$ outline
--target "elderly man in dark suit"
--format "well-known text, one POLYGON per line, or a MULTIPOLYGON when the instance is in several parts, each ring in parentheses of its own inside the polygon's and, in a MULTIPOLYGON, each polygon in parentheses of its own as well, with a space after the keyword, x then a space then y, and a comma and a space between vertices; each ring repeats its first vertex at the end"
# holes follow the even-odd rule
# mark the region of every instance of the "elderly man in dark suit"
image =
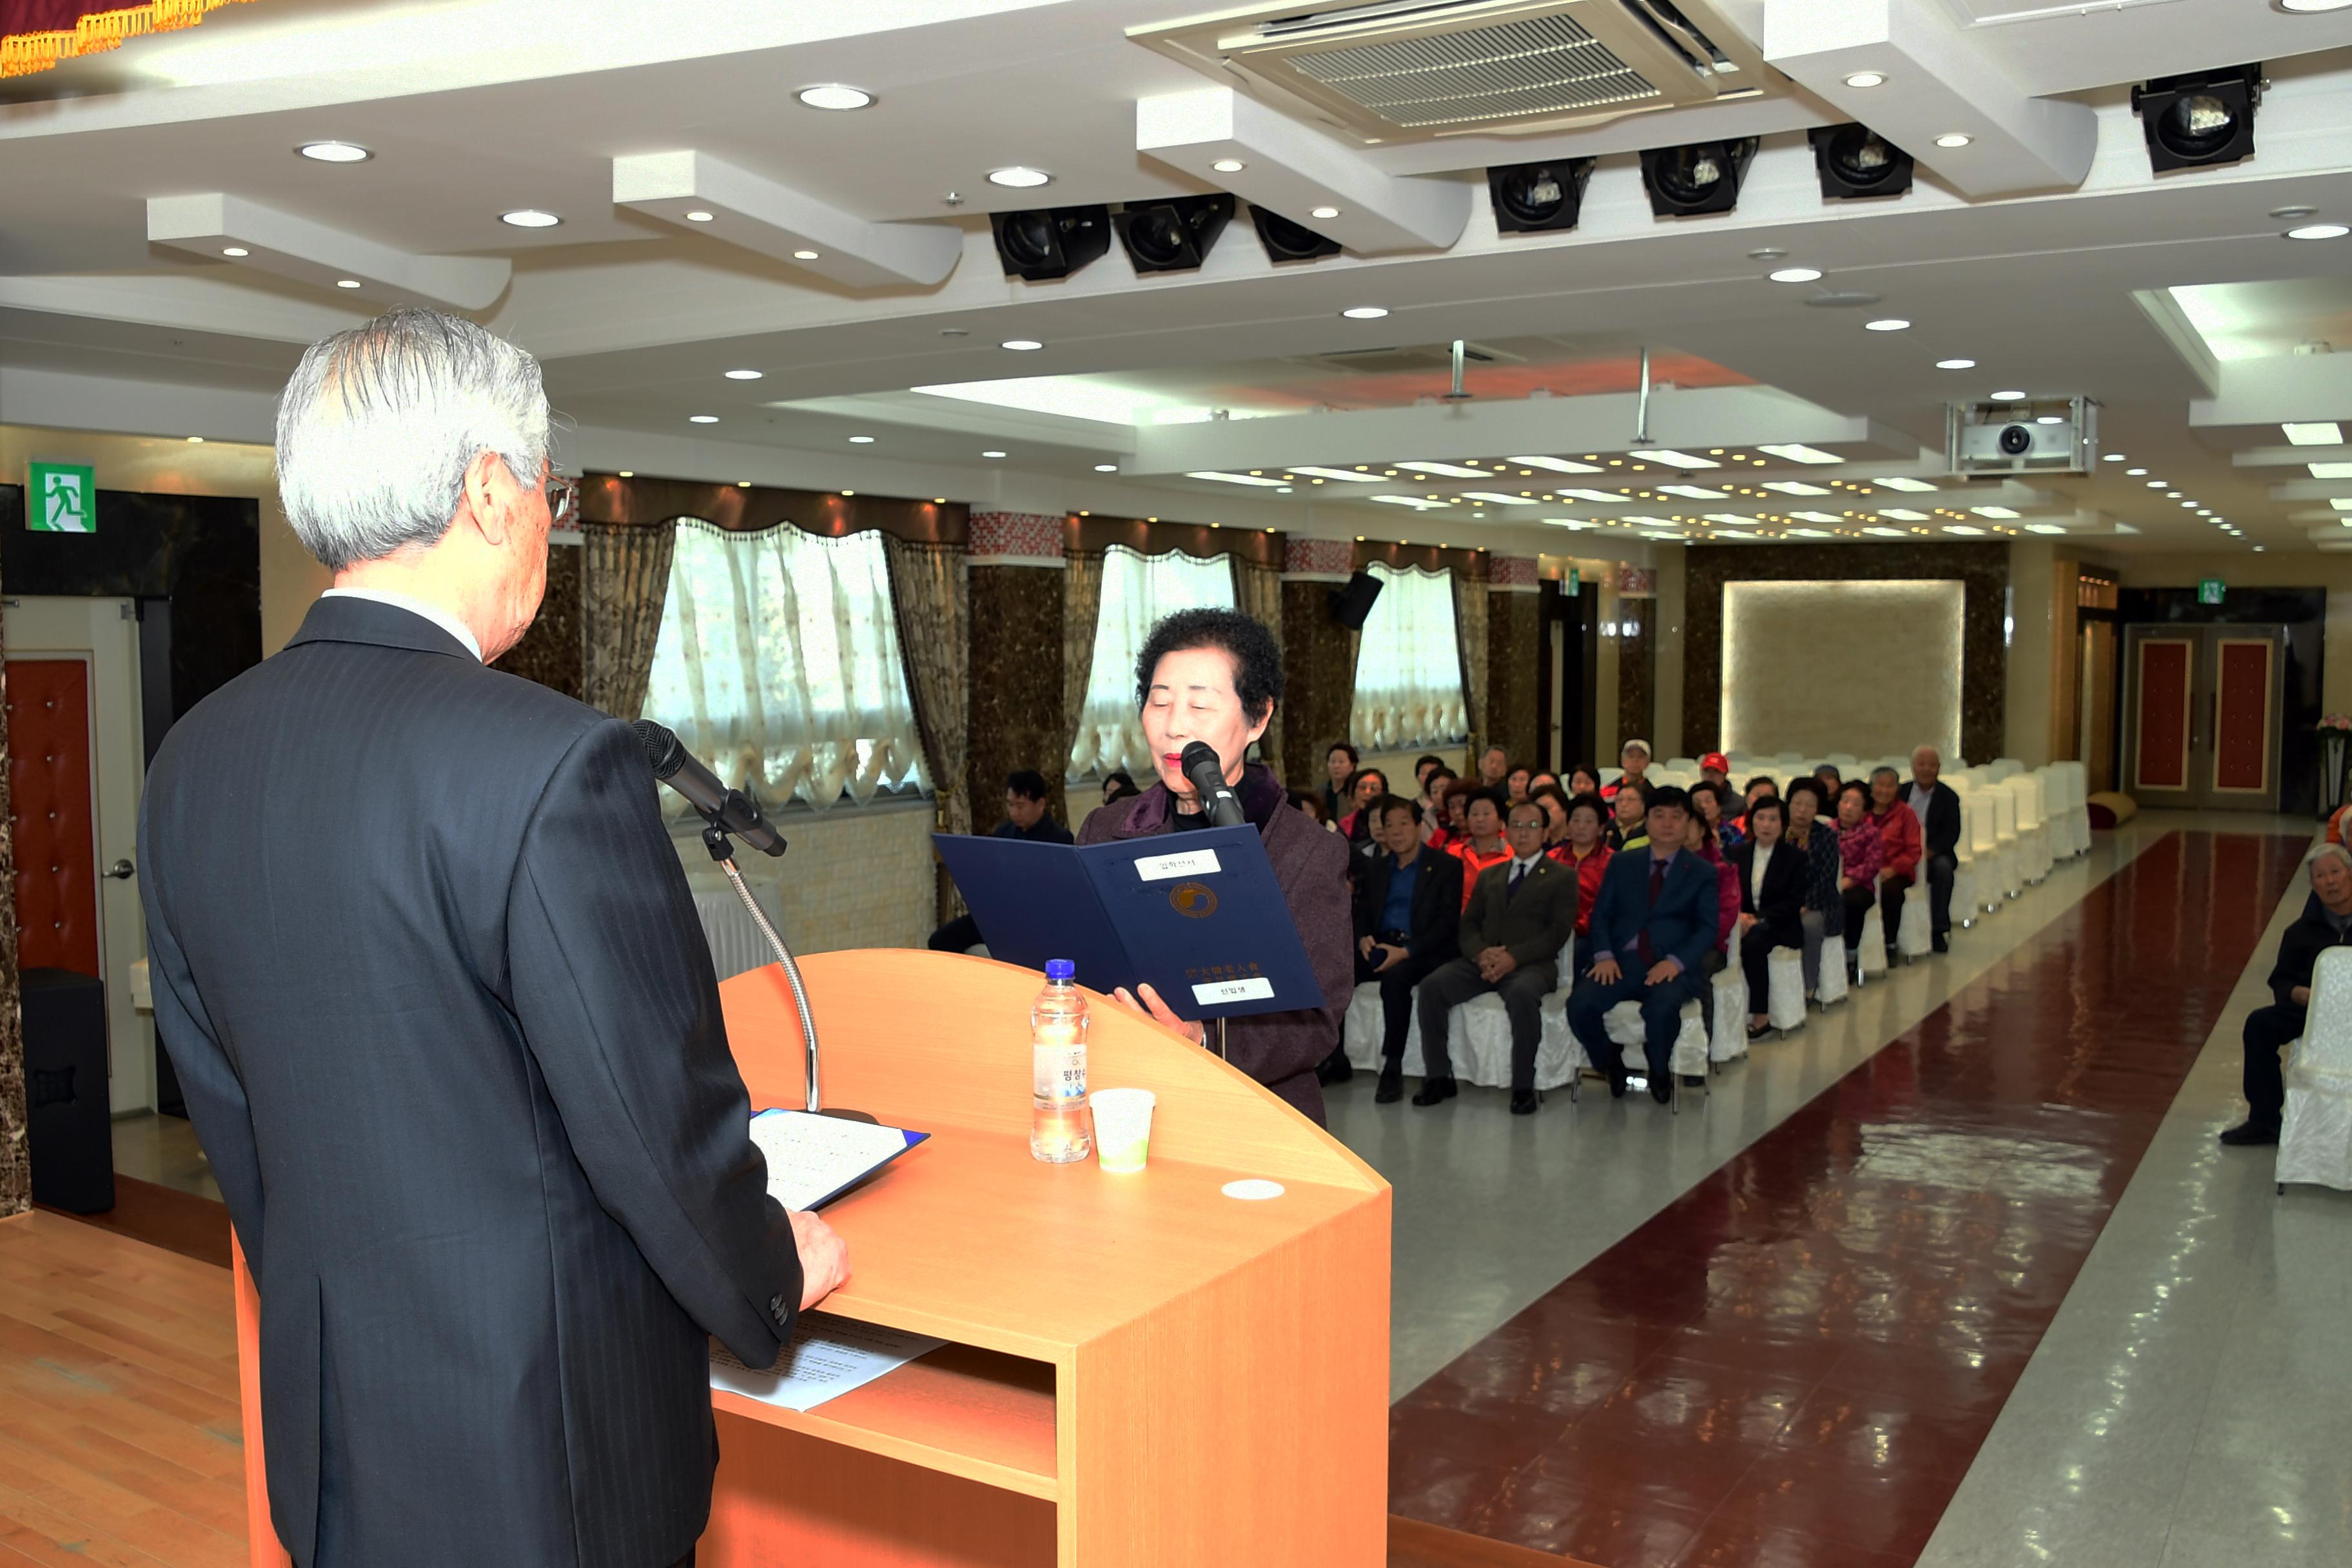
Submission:
POLYGON ((259 1291, 262 1433, 274 1529, 299 1568, 530 1563, 535 1568, 653 1568, 689 1561, 708 1517, 715 1456, 707 1348, 713 1334, 749 1364, 772 1363, 802 1309, 845 1278, 845 1254, 828 1227, 771 1199, 682 865, 662 822, 643 747, 625 722, 488 667, 529 627, 545 582, 549 411, 537 363, 467 320, 404 309, 314 345, 284 392, 276 438, 279 484, 289 522, 335 580, 283 651, 211 696, 174 727, 151 770, 139 842, 157 1021, 259 1291))
POLYGON ((1661 1104, 1672 1098, 1671 1057, 1684 1004, 1698 998, 1698 987, 1707 983, 1702 964, 1715 942, 1720 914, 1718 877, 1713 865, 1680 848, 1690 807, 1686 793, 1668 785, 1651 793, 1646 816, 1648 848, 1618 854, 1608 867, 1590 931, 1590 964, 1567 1002, 1567 1023, 1590 1061, 1605 1070, 1613 1098, 1624 1095, 1629 1080, 1619 1047, 1608 1037, 1602 1023, 1608 1011, 1622 1000, 1639 1001, 1644 1024, 1650 1093, 1661 1104))
POLYGON ((2243 1062, 2242 1086, 2248 1106, 2247 1121, 2221 1133, 2221 1142, 2231 1146, 2269 1146, 2279 1142, 2285 1092, 2280 1050, 2304 1033, 2318 956, 2331 947, 2352 945, 2352 853, 2340 844, 2323 844, 2309 857, 2306 868, 2313 891, 2300 917, 2283 933, 2276 961, 2268 980, 2274 1003, 2250 1012, 2242 1029, 2243 1062))
MULTIPOLYGON (((1410 1028, 1413 991, 1432 973, 1455 958, 1463 900, 1459 888, 1465 868, 1459 858, 1421 843, 1419 805, 1403 797, 1386 795, 1371 805, 1374 840, 1383 851, 1363 863, 1354 897, 1358 984, 1378 981, 1383 1014, 1382 1064, 1374 1097, 1379 1104, 1402 1099, 1402 1059, 1410 1028)), ((1326 1081, 1345 1081, 1348 1065, 1343 1051, 1333 1054, 1339 1068, 1326 1081)))
POLYGON ((1929 889, 1933 951, 1940 953, 1948 950, 1950 907, 1957 869, 1957 847, 1963 826, 1963 810, 1958 795, 1950 786, 1940 782, 1940 754, 1934 746, 1922 745, 1911 756, 1912 780, 1903 795, 1906 803, 1920 822, 1923 837, 1923 867, 1929 889))
POLYGON ((1491 990, 1501 996, 1513 1030, 1511 1114, 1532 1115, 1540 1104, 1534 1084, 1535 1061, 1541 1037, 1541 1000, 1556 984, 1558 954, 1574 932, 1578 910, 1577 875, 1545 854, 1546 816, 1538 804, 1528 800, 1510 808, 1504 835, 1511 856, 1481 872, 1460 920, 1459 957, 1429 977, 1421 987, 1418 1003, 1426 1077, 1412 1103, 1426 1108, 1457 1095, 1448 1051, 1448 1017, 1453 1007, 1491 990))

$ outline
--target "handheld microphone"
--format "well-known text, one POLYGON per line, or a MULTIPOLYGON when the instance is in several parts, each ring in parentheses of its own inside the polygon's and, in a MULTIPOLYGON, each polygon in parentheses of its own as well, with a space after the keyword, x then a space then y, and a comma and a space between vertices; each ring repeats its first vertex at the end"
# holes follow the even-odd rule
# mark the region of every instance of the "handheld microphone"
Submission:
POLYGON ((631 727, 644 745, 656 779, 677 792, 711 824, 754 849, 772 856, 782 855, 787 842, 764 820, 757 805, 740 791, 726 787, 709 769, 688 752, 674 731, 654 721, 639 719, 631 727))
POLYGON ((1195 741, 1188 743, 1180 754, 1180 769, 1192 785, 1213 826, 1244 826, 1246 822, 1245 812, 1232 788, 1224 780, 1223 764, 1215 751, 1205 742, 1195 741))

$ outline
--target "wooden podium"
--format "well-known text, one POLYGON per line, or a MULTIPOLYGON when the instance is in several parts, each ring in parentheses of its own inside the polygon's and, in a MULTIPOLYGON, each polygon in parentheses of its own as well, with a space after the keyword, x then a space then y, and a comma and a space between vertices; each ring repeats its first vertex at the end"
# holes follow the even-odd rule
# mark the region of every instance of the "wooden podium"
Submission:
MULTIPOLYGON (((934 1135, 825 1214, 846 1241, 855 1277, 825 1310, 947 1340, 943 1349, 803 1415, 714 1392, 721 1458, 698 1568, 870 1564, 1136 1568, 1141 1564, 1374 1568, 1385 1561, 1391 1201, 1387 1184, 1339 1143, 1210 1053, 1090 993, 1092 1087, 1147 1087, 1158 1095, 1148 1171, 1127 1176, 1031 1159, 1028 1007, 1043 983, 1035 973, 981 959, 908 950, 822 953, 802 963, 821 1038, 824 1101, 934 1135), (1243 1177, 1280 1183, 1280 1197, 1249 1202, 1221 1190, 1243 1177)), ((755 1109, 804 1103, 802 1039, 781 971, 770 965, 721 985, 729 1034, 755 1109)), ((240 1257, 236 1275, 255 1568, 285 1564, 268 1518, 255 1367, 255 1295, 240 1257)))

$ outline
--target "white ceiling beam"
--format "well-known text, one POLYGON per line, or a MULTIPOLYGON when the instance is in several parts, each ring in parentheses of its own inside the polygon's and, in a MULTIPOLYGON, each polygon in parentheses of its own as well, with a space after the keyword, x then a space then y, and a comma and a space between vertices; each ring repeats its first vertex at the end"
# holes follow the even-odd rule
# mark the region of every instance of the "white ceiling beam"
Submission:
POLYGON ((1316 231, 1362 255, 1447 248, 1461 237, 1477 195, 1477 188, 1460 179, 1408 177, 1386 174, 1359 153, 1227 88, 1213 88, 1139 100, 1136 119, 1137 152, 1316 231), (1333 217, 1313 216, 1323 206, 1339 209, 1333 217), (1218 170, 1219 162, 1239 162, 1239 170, 1218 170))
POLYGON ((416 255, 221 192, 152 198, 146 202, 149 243, 205 263, 252 268, 302 283, 377 300, 422 299, 474 311, 495 304, 507 289, 512 268, 506 258, 416 255), (340 289, 346 279, 359 283, 357 290, 340 289), (233 258, 225 254, 233 248, 246 253, 233 258))
POLYGON ((615 205, 809 271, 848 289, 941 283, 953 270, 964 249, 962 230, 946 224, 877 224, 696 150, 619 156, 613 159, 613 198, 615 205), (688 219, 688 213, 708 213, 705 220, 688 219))
POLYGON ((2096 115, 2087 104, 2029 97, 1990 59, 1948 8, 1931 0, 1765 0, 1763 49, 1766 58, 1805 89, 1908 153, 1917 163, 1971 199, 2076 187, 2088 174, 2097 142, 2096 115), (1849 77, 1875 72, 1882 84, 1860 89, 1847 84, 1849 77), (1965 147, 1939 148, 1937 136, 1969 136, 1965 147))
POLYGON ((2223 363, 2220 393, 2210 398, 2190 401, 2189 424, 2196 430, 2249 426, 2275 427, 2289 422, 2352 421, 2352 353, 2281 355, 2223 363))

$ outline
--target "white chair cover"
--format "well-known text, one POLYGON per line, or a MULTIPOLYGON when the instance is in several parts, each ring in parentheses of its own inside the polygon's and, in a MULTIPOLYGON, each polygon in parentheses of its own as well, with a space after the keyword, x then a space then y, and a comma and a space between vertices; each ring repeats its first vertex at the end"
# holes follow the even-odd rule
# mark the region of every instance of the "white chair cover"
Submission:
POLYGON ((1996 889, 2002 897, 2017 897, 2022 888, 2014 794, 2004 787, 1995 787, 1987 792, 1994 812, 1995 843, 1992 859, 1996 889))
POLYGON ((1816 999, 1824 1009, 1844 1000, 1850 992, 1846 971, 1842 925, 1833 925, 1825 931, 1820 963, 1816 999))
MULTIPOLYGON (((1509 1088, 1512 1042, 1510 1022, 1500 998, 1489 993, 1454 1008, 1448 1021, 1448 1054, 1458 1081, 1491 1088, 1509 1088)), ((1580 1062, 1563 1021, 1565 1003, 1574 974, 1574 940, 1572 936, 1558 956, 1559 983, 1541 1001, 1543 1032, 1535 1066, 1536 1086, 1544 1090, 1570 1082, 1580 1062)), ((1348 1060, 1360 1070, 1377 1071, 1380 1067, 1383 1018, 1378 982, 1364 982, 1354 989, 1343 1023, 1343 1047, 1348 1060)), ((1400 1065, 1407 1077, 1426 1076, 1416 998, 1400 1065)))
POLYGON ((1772 1028, 1784 1034, 1802 1026, 1806 1019, 1801 952, 1795 947, 1774 948, 1767 959, 1768 981, 1767 1018, 1772 1028))
POLYGON ((2352 949, 2336 948, 2323 952, 2316 963, 2305 1035, 2291 1047, 2285 1070, 2286 1093, 2276 1165, 2275 1182, 2318 1184, 2352 1191, 2352 949))
POLYGON ((1896 953, 1907 960, 1927 955, 1932 950, 1932 910, 1930 905, 1931 889, 1922 877, 1907 892, 1899 921, 1896 941, 1896 953))
POLYGON ((1867 912, 1861 939, 1858 964, 1864 978, 1884 974, 1888 969, 1881 908, 1874 902, 1867 912))
POLYGON ((1745 933, 1735 928, 1730 940, 1726 967, 1711 977, 1713 1023, 1708 1046, 1709 1061, 1717 1064, 1747 1056, 1748 1046, 1746 1032, 1749 1004, 1748 992, 1739 956, 1741 941, 1745 933))
MULTIPOLYGON (((1682 1011, 1680 1027, 1670 1058, 1670 1070, 1678 1075, 1698 1077, 1707 1074, 1709 1064, 1708 1044, 1700 1004, 1695 1000, 1686 1003, 1682 1011)), ((1622 1058, 1630 1069, 1634 1069, 1645 1047, 1646 1037, 1639 1003, 1628 1000, 1612 1008, 1603 1019, 1608 1037, 1627 1053, 1622 1058)))

